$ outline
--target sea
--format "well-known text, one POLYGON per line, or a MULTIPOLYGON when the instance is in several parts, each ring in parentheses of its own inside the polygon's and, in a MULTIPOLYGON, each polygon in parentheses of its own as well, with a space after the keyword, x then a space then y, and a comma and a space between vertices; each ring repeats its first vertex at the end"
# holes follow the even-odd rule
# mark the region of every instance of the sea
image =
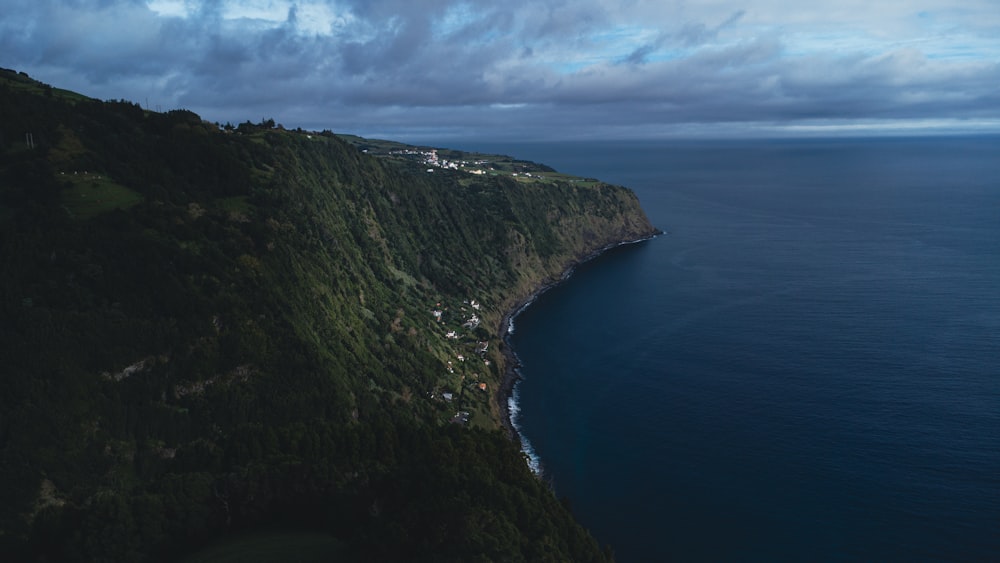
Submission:
POLYGON ((531 463, 602 545, 610 545, 619 561, 1000 561, 1000 137, 908 138, 466 144, 458 148, 502 153, 633 188, 652 222, 666 233, 646 242, 619 247, 577 268, 567 281, 541 295, 515 318, 510 341, 523 366, 511 405, 531 463))

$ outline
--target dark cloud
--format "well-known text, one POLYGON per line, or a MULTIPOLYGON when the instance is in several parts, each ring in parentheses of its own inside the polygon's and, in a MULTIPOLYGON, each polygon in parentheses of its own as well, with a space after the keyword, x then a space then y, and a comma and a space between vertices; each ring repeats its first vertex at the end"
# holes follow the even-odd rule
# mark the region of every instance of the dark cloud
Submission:
POLYGON ((985 16, 954 21, 948 31, 924 37, 897 11, 877 6, 862 19, 847 8, 829 11, 832 24, 819 13, 788 13, 783 4, 763 1, 749 11, 736 4, 699 10, 687 5, 639 0, 457 1, 350 0, 337 3, 290 3, 275 11, 271 2, 253 6, 220 0, 171 5, 195 9, 182 15, 160 14, 140 0, 8 0, 0 20, 0 66, 21 69, 43 80, 101 98, 128 98, 165 108, 187 107, 212 120, 233 122, 270 116, 288 125, 367 132, 481 132, 488 135, 576 135, 586 131, 641 132, 706 129, 716 131, 735 124, 761 124, 939 119, 1000 121, 996 84, 1000 83, 1000 53, 987 49, 999 25, 985 16))

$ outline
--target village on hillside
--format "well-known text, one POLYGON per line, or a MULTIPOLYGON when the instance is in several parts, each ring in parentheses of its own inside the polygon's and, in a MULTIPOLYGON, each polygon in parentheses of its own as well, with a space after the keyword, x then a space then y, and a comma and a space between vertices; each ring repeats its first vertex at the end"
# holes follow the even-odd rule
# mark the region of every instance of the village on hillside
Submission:
POLYGON ((447 149, 413 146, 391 141, 368 139, 351 135, 337 135, 343 140, 355 146, 364 153, 377 157, 401 161, 407 161, 424 166, 427 173, 433 173, 437 171, 455 171, 475 175, 507 176, 521 182, 533 182, 544 183, 557 181, 591 185, 599 183, 596 179, 579 177, 561 173, 546 166, 529 161, 519 160, 509 156, 447 149))
POLYGON ((490 357, 490 343, 479 329, 482 320, 480 313, 482 306, 476 299, 466 299, 460 304, 449 304, 442 301, 436 302, 430 312, 432 318, 447 342, 444 353, 447 359, 442 359, 444 369, 437 387, 426 392, 432 400, 440 401, 452 409, 445 411, 451 423, 466 425, 472 423, 485 424, 489 416, 489 401, 492 389, 488 381, 495 381, 497 377, 493 361, 490 357))

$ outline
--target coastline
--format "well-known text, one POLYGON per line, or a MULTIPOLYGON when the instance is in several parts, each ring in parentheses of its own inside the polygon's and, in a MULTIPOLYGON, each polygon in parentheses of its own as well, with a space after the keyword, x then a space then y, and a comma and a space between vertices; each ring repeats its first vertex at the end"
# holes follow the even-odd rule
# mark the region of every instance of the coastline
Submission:
MULTIPOLYGON (((502 381, 495 398, 501 413, 501 424, 510 439, 517 441, 523 452, 525 448, 525 439, 516 428, 511 414, 510 401, 514 395, 516 383, 521 380, 520 369, 521 365, 520 360, 510 342, 510 335, 514 320, 545 292, 566 282, 572 275, 577 267, 619 247, 646 242, 664 234, 662 230, 656 229, 649 235, 636 239, 622 241, 606 245, 574 261, 556 278, 544 282, 526 297, 516 302, 514 306, 502 316, 498 332, 501 343, 501 353, 504 359, 504 371, 502 381)), ((540 469, 535 472, 540 474, 540 469)))

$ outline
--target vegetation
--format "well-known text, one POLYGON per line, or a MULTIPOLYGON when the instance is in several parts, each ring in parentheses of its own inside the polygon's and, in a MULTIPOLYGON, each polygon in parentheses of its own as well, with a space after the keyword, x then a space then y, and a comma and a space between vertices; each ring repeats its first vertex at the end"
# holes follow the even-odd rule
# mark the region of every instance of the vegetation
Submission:
POLYGON ((299 563, 332 563, 351 561, 350 554, 345 552, 343 543, 327 534, 312 532, 288 532, 276 531, 262 534, 244 534, 228 538, 189 557, 183 559, 181 563, 284 563, 288 561, 299 563))
POLYGON ((498 332, 503 313, 570 265, 604 246, 653 233, 632 192, 600 183, 534 182, 443 169, 429 175, 422 164, 375 158, 333 135, 281 130, 270 120, 220 128, 187 111, 150 112, 131 102, 93 100, 41 84, 13 71, 0 71, 0 443, 0 552, 27 561, 149 561, 191 556, 218 539, 257 530, 300 530, 307 558, 328 548, 331 560, 603 560, 609 557, 526 466, 516 444, 499 429, 498 395, 505 367, 498 332))
MULTIPOLYGON (((430 171, 440 167, 463 171, 474 175, 503 176, 524 183, 570 183, 593 187, 602 183, 592 178, 583 178, 561 173, 545 165, 508 156, 441 148, 412 146, 393 141, 368 139, 352 135, 341 134, 337 136, 367 154, 394 161, 428 164, 428 156, 432 158, 430 171)), ((472 182, 472 178, 457 179, 461 184, 466 185, 472 182)))

